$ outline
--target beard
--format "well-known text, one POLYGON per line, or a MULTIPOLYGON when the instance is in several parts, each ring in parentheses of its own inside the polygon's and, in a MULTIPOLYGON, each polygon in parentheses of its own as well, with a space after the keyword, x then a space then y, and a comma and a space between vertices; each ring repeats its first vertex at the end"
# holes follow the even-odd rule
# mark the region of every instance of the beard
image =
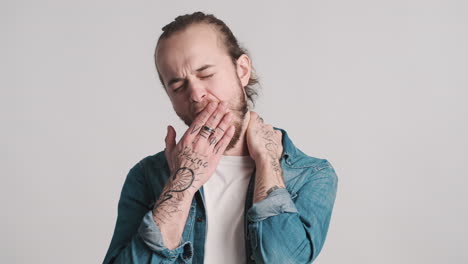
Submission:
MULTIPOLYGON (((228 102, 228 108, 231 112, 233 114, 232 125, 234 125, 235 129, 234 135, 225 150, 231 150, 238 142, 240 138, 242 130, 242 125, 249 108, 245 97, 243 88, 240 80, 236 74, 236 76, 238 91, 237 96, 229 101, 228 102)), ((206 101, 202 107, 194 107, 191 109, 195 109, 191 114, 192 118, 176 111, 176 113, 183 122, 189 127, 198 114, 194 114, 204 109, 210 102, 206 101)))

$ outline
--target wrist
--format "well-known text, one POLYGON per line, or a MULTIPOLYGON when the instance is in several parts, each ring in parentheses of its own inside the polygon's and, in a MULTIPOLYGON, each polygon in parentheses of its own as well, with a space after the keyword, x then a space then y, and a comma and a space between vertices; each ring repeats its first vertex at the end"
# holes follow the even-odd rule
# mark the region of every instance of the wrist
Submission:
POLYGON ((279 164, 279 158, 277 159, 271 156, 271 154, 267 153, 263 153, 265 154, 261 154, 254 157, 256 158, 252 158, 257 166, 265 165, 269 165, 273 163, 271 162, 278 162, 279 164))

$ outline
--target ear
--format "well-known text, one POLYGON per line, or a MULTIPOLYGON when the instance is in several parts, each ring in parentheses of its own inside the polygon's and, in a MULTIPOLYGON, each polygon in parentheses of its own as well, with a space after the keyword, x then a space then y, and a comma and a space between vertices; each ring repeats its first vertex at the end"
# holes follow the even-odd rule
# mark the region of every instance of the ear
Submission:
POLYGON ((251 61, 248 55, 244 54, 237 59, 237 74, 240 80, 243 87, 247 86, 251 75, 251 71, 252 67, 251 65, 251 61))

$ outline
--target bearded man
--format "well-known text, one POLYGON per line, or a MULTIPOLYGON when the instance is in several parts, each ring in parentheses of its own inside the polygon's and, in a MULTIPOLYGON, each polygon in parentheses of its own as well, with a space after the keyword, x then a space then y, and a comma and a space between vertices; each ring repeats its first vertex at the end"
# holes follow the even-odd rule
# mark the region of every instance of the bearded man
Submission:
POLYGON ((188 127, 178 143, 173 126, 168 127, 164 151, 143 159, 130 170, 123 186, 118 206, 118 216, 112 240, 103 263, 310 263, 315 260, 322 248, 327 234, 337 189, 337 175, 328 160, 309 157, 295 147, 285 131, 266 124, 258 114, 249 110, 256 93, 253 86, 256 82, 250 57, 240 45, 225 23, 212 15, 197 12, 192 14, 177 17, 174 21, 165 26, 156 46, 155 61, 160 80, 177 114, 188 127))

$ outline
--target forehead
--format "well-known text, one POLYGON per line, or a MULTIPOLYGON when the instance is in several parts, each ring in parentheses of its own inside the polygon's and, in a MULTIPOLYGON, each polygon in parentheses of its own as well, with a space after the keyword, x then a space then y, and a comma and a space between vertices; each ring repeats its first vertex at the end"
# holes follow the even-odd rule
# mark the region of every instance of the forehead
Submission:
POLYGON ((182 31, 175 33, 168 38, 160 41, 155 53, 157 66, 163 76, 169 74, 180 74, 181 68, 189 68, 193 69, 203 64, 215 64, 228 56, 218 32, 213 26, 205 24, 195 24, 190 26, 182 31))

